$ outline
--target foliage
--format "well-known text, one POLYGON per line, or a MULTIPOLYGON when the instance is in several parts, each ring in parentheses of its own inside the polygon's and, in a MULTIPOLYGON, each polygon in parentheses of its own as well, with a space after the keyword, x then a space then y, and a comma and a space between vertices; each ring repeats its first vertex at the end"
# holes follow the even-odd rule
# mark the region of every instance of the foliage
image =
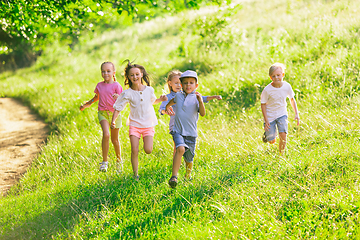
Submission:
POLYGON ((123 27, 129 24, 129 15, 131 22, 133 18, 141 20, 148 19, 157 16, 160 12, 169 11, 176 12, 188 8, 197 8, 203 0, 185 2, 179 1, 157 1, 145 1, 141 0, 133 1, 111 1, 105 0, 101 1, 85 0, 37 0, 33 1, 23 0, 8 0, 0 2, 0 18, 1 22, 0 37, 0 61, 4 66, 6 62, 12 65, 29 66, 36 58, 36 57, 46 45, 52 44, 54 39, 61 40, 71 48, 76 44, 81 33, 85 31, 97 29, 99 25, 109 27, 109 22, 117 22, 114 26, 118 27, 122 25, 123 27))
POLYGON ((355 1, 317 1, 260 0, 256 1, 243 1, 237 12, 229 16, 229 21, 222 21, 232 8, 208 7, 136 23, 126 29, 96 32, 92 38, 82 35, 71 53, 60 43, 55 41, 52 46, 44 49, 44 53, 32 67, 0 74, 0 96, 21 98, 51 126, 51 133, 41 152, 19 183, 5 196, 0 199, 0 238, 5 239, 281 239, 359 239, 359 226, 360 191, 358 177, 360 173, 359 154, 359 76, 360 56, 359 35, 360 7, 355 1), (81 113, 78 108, 82 102, 92 97, 95 84, 101 80, 99 69, 101 62, 110 60, 116 64, 118 82, 123 83, 121 61, 131 59, 143 65, 151 75, 157 95, 167 93, 165 77, 171 69, 193 69, 199 72, 199 92, 204 95, 222 94, 223 100, 206 103, 207 116, 199 119, 197 144, 193 181, 187 183, 183 178, 185 168, 180 169, 179 184, 176 190, 170 189, 167 184, 171 171, 173 144, 168 132, 168 116, 158 116, 153 154, 140 153, 140 182, 133 181, 130 158, 130 146, 125 122, 130 110, 122 111, 123 125, 120 132, 122 150, 125 166, 123 174, 118 175, 114 168, 115 153, 111 151, 109 173, 99 173, 97 166, 101 158, 101 131, 96 118, 96 105, 81 113), (293 122, 293 111, 289 108, 289 127, 286 156, 278 156, 277 145, 267 145, 262 143, 263 126, 259 98, 262 88, 269 84, 268 69, 273 62, 282 62, 286 64, 285 80, 293 86, 300 111, 301 123, 298 127, 293 122), (209 27, 215 32, 211 39, 197 34, 209 27), (200 21, 205 16, 212 21, 207 25, 200 21))

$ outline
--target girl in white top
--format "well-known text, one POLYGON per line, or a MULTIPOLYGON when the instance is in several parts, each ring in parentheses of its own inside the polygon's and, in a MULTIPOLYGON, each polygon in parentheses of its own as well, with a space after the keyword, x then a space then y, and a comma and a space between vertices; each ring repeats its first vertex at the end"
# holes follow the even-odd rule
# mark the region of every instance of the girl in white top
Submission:
POLYGON ((275 63, 270 67, 269 71, 269 75, 272 81, 270 84, 265 87, 261 95, 261 108, 264 119, 264 128, 265 132, 263 136, 263 141, 271 144, 275 143, 276 133, 276 128, 278 129, 280 141, 279 142, 279 148, 280 154, 283 154, 286 146, 287 126, 288 126, 287 115, 288 117, 286 98, 289 98, 292 107, 295 113, 295 120, 297 120, 297 124, 298 126, 300 121, 298 113, 297 105, 294 97, 294 93, 289 83, 283 81, 285 74, 285 65, 280 63, 275 63))
POLYGON ((113 116, 111 126, 113 129, 115 126, 115 121, 120 112, 124 109, 128 102, 130 105, 130 112, 127 124, 129 127, 129 135, 131 147, 131 161, 135 179, 138 180, 138 164, 139 142, 142 134, 144 145, 144 151, 149 155, 153 149, 153 137, 155 132, 154 127, 157 123, 157 119, 154 111, 153 104, 157 104, 162 101, 166 101, 167 97, 164 95, 157 99, 154 93, 154 89, 150 85, 150 79, 148 74, 143 66, 137 64, 133 64, 127 59, 128 63, 124 71, 125 81, 125 85, 129 85, 130 88, 122 92, 113 106, 115 110, 113 116))

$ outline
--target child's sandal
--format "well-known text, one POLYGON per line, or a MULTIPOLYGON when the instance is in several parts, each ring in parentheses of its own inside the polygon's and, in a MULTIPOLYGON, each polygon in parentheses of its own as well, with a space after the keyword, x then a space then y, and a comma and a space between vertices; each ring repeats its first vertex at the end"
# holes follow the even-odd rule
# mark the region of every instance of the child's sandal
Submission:
POLYGON ((172 176, 169 181, 169 186, 172 188, 176 188, 178 182, 177 177, 178 176, 172 176))

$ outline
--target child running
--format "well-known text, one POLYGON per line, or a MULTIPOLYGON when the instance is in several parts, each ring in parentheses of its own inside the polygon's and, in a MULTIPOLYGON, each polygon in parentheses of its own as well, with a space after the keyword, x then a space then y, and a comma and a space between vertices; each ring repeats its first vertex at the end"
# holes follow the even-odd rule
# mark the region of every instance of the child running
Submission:
POLYGON ((269 75, 272 81, 271 83, 266 86, 262 92, 261 97, 261 108, 264 120, 264 128, 265 132, 263 136, 263 141, 272 144, 276 143, 276 128, 278 129, 279 135, 279 151, 281 156, 284 153, 286 145, 286 139, 288 128, 288 123, 287 118, 288 118, 286 98, 289 97, 291 105, 295 113, 295 120, 297 120, 297 124, 298 126, 300 121, 296 102, 294 98, 295 95, 289 83, 283 81, 285 74, 285 65, 280 63, 275 63, 270 67, 269 71, 269 75))
MULTIPOLYGON (((170 93, 166 95, 168 99, 167 101, 163 101, 160 106, 159 111, 160 114, 163 115, 165 114, 170 115, 169 128, 169 130, 170 134, 173 129, 175 117, 175 112, 174 110, 175 106, 173 106, 169 108, 169 112, 166 111, 166 106, 168 102, 174 98, 177 92, 181 91, 182 87, 181 84, 180 77, 182 73, 178 70, 172 70, 168 75, 167 82, 170 93)), ((203 102, 206 103, 209 101, 215 99, 220 100, 223 98, 219 95, 215 95, 213 96, 203 96, 203 102)), ((174 154, 173 152, 174 155, 176 151, 175 142, 174 144, 174 154)))
POLYGON ((150 79, 148 74, 143 66, 137 64, 133 64, 127 59, 128 63, 124 71, 125 81, 125 85, 129 85, 129 89, 123 91, 113 106, 115 110, 112 120, 111 127, 116 128, 116 119, 119 114, 125 107, 128 102, 130 105, 130 113, 126 124, 129 125, 129 135, 131 147, 131 161, 135 180, 139 180, 138 168, 139 141, 142 134, 144 145, 143 144, 145 153, 150 154, 153 149, 153 139, 155 132, 154 126, 157 125, 157 120, 154 109, 152 105, 160 103, 162 101, 166 101, 167 97, 164 95, 157 99, 154 93, 154 89, 150 85, 150 79))
POLYGON ((175 109, 176 114, 175 116, 173 129, 171 133, 175 144, 176 150, 173 160, 172 175, 169 181, 170 188, 175 188, 178 182, 177 177, 181 164, 181 160, 184 155, 186 166, 186 178, 190 180, 193 163, 193 159, 195 155, 196 140, 197 134, 197 127, 198 115, 205 116, 206 113, 204 103, 201 94, 195 91, 198 86, 198 78, 196 72, 188 70, 181 74, 180 80, 182 85, 182 91, 177 92, 174 97, 166 106, 166 111, 171 113, 171 106, 176 104, 175 109))
POLYGON ((101 64, 101 71, 102 77, 104 81, 98 83, 94 91, 96 95, 90 100, 80 106, 80 110, 82 111, 86 108, 90 107, 94 102, 99 101, 98 106, 98 116, 99 122, 101 126, 103 134, 102 141, 102 154, 103 160, 100 164, 100 171, 106 172, 108 167, 109 140, 111 135, 111 141, 114 147, 116 155, 117 161, 117 171, 121 171, 122 166, 120 144, 118 134, 119 136, 119 129, 121 126, 121 117, 116 117, 114 120, 115 124, 110 133, 110 124, 112 120, 112 116, 114 111, 113 105, 118 97, 122 92, 122 88, 120 84, 116 82, 115 71, 115 65, 111 62, 105 62, 101 64))

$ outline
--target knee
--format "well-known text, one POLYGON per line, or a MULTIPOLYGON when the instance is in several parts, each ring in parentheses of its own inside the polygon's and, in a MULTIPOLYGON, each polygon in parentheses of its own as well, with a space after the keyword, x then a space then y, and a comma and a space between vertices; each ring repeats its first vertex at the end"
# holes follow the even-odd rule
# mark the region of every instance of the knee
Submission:
POLYGON ((112 144, 115 145, 119 145, 120 143, 119 144, 119 139, 117 138, 111 138, 112 144))
POLYGON ((139 148, 137 147, 131 147, 131 153, 134 154, 138 154, 139 150, 139 148))
POLYGON ((151 149, 147 149, 145 148, 144 150, 146 154, 150 154, 152 151, 152 147, 151 149))
POLYGON ((286 140, 287 134, 285 133, 280 133, 279 136, 280 141, 285 142, 286 142, 286 140))
POLYGON ((152 152, 153 148, 151 147, 144 147, 144 150, 146 154, 150 154, 152 152))
POLYGON ((110 133, 103 133, 103 139, 109 140, 110 138, 110 133))
POLYGON ((176 153, 183 155, 185 152, 185 147, 183 146, 179 146, 181 147, 176 148, 176 153))

